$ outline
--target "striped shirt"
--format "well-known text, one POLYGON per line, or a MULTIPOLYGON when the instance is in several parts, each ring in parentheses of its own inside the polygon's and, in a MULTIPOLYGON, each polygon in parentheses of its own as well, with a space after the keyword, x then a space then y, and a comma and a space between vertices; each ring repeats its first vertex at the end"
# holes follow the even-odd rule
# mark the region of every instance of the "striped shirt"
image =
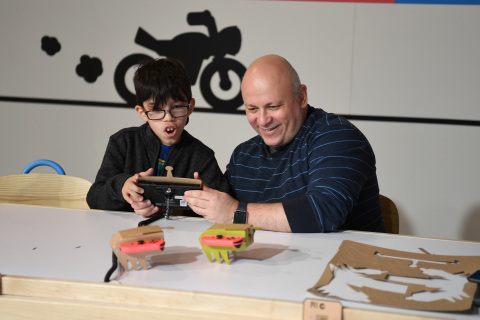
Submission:
POLYGON ((226 173, 235 198, 241 201, 256 203, 282 203, 292 232, 325 232, 339 230, 359 230, 381 232, 385 232, 379 199, 379 188, 377 180, 374 153, 367 139, 356 127, 343 117, 310 107, 307 118, 294 140, 283 151, 270 153, 262 138, 257 136, 239 145, 234 151, 227 167, 226 173))

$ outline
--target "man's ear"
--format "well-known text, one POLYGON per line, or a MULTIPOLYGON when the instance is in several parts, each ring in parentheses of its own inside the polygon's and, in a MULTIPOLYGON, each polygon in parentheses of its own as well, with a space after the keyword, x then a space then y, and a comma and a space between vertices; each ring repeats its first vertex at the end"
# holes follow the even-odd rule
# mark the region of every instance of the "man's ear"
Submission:
POLYGON ((308 100, 307 89, 306 85, 303 85, 303 83, 300 87, 300 91, 299 95, 300 105, 303 107, 301 108, 308 107, 308 100))
POLYGON ((148 118, 145 113, 143 107, 142 107, 138 105, 135 106, 135 111, 137 112, 141 119, 145 121, 146 122, 148 122, 148 118))

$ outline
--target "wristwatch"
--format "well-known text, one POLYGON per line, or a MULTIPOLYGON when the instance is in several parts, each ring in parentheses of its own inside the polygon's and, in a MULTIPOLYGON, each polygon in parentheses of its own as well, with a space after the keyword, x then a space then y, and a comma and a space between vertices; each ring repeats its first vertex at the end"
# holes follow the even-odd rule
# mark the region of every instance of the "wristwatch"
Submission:
POLYGON ((235 212, 234 213, 233 223, 236 224, 246 224, 247 222, 247 203, 240 201, 238 206, 235 212))

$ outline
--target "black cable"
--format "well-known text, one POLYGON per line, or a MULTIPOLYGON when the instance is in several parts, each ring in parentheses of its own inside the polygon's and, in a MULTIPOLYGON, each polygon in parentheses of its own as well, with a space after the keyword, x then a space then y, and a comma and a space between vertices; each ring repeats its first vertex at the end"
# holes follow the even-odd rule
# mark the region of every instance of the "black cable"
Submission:
POLYGON ((162 213, 158 213, 145 220, 141 221, 138 223, 138 227, 145 226, 150 224, 165 217, 166 216, 162 213))
POLYGON ((109 269, 104 278, 104 282, 110 282, 110 278, 113 273, 117 268, 118 262, 118 260, 114 252, 112 250, 112 267, 109 269))
MULTIPOLYGON (((118 259, 114 252, 112 250, 112 265, 110 269, 107 272, 104 278, 104 282, 110 282, 110 278, 114 271, 117 269, 118 265, 118 259)), ((154 215, 151 217, 138 223, 138 227, 145 226, 150 224, 165 217, 164 213, 161 213, 154 215)))

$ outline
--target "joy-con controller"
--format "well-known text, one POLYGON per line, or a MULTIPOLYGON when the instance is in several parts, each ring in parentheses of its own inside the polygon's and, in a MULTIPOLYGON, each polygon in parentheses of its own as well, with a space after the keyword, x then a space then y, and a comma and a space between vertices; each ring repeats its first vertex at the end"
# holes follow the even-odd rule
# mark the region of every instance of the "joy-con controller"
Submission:
POLYGON ((206 235, 201 238, 201 244, 209 246, 213 246, 232 247, 239 248, 242 244, 244 241, 244 237, 236 236, 232 236, 212 235, 206 235))
POLYGON ((165 243, 164 239, 158 239, 154 240, 146 240, 148 241, 141 240, 134 242, 129 243, 119 244, 119 248, 122 253, 128 253, 143 252, 147 251, 160 250, 160 251, 164 250, 165 244, 165 243))

